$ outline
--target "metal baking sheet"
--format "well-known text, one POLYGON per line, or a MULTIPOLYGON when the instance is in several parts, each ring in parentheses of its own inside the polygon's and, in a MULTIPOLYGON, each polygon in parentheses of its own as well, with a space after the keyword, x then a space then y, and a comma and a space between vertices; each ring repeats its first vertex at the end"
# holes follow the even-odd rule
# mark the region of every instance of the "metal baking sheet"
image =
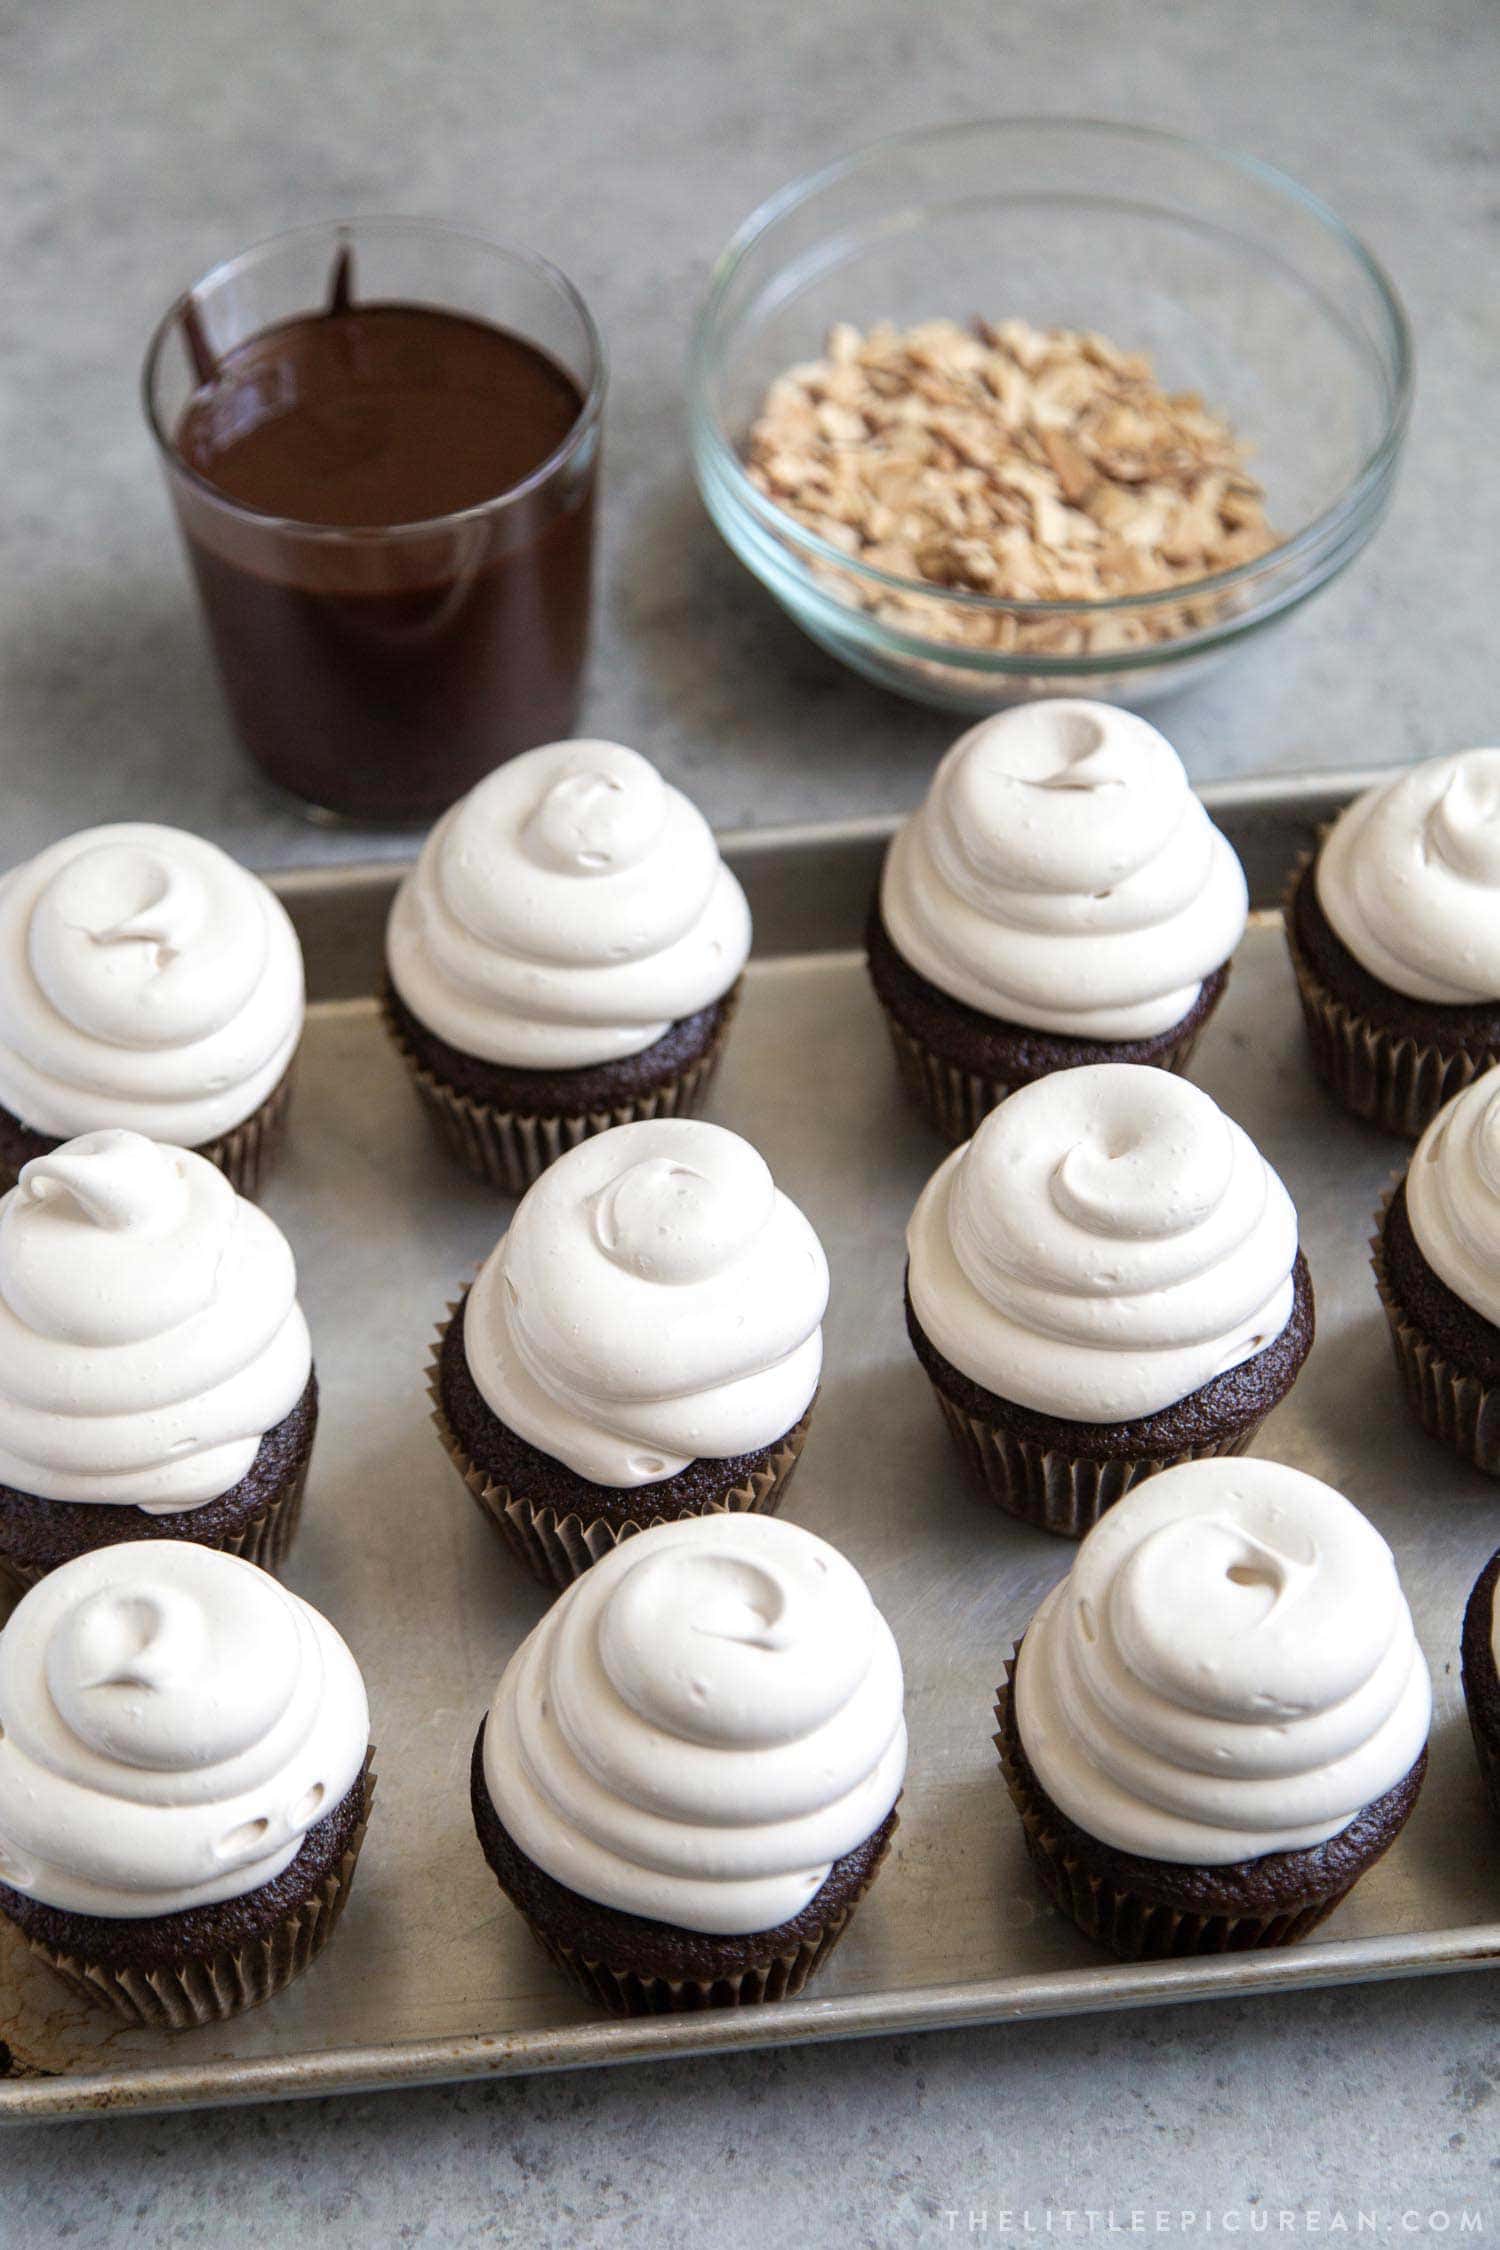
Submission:
POLYGON ((866 1575, 899 1640, 908 1673, 912 1760, 894 1855, 824 1976, 794 2003, 638 2024, 597 2020, 552 1969, 495 1886, 471 1833, 466 1780, 470 1742, 504 1661, 545 1607, 463 1493, 428 1424, 424 1377, 429 1339, 447 1298, 494 1242, 507 1207, 454 1172, 433 1146, 374 1015, 382 923, 398 869, 297 873, 278 884, 303 930, 313 999, 290 1158, 267 1200, 297 1249, 323 1389, 322 1425, 290 1582, 337 1620, 369 1677, 380 1778, 376 1809, 349 1913, 328 1955, 282 1999, 227 2026, 171 2037, 120 2028, 73 1998, 9 1936, 0 1946, 0 2116, 31 2118, 305 2095, 1432 1972, 1500 1958, 1500 1873, 1464 1722, 1456 1646, 1463 1599, 1500 1535, 1500 1492, 1420 1436, 1398 1395, 1365 1249, 1371 1214, 1400 1148, 1341 1117, 1309 1076, 1274 904, 1290 861, 1359 776, 1205 790, 1248 864, 1259 912, 1193 1074, 1245 1125, 1291 1186, 1318 1292, 1318 1342, 1302 1378, 1257 1445, 1338 1484, 1372 1515, 1395 1546, 1436 1682, 1429 1781, 1401 1841, 1310 1944, 1267 1957, 1142 1966, 1114 1965, 1044 1904, 1030 1876, 990 1742, 992 1693, 1014 1638, 1073 1551, 972 1501, 902 1329, 902 1226, 941 1148, 899 1096, 857 942, 889 824, 739 837, 725 846, 752 894, 759 949, 711 1113, 750 1137, 823 1233, 833 1272, 825 1387, 786 1512, 839 1544, 866 1575))

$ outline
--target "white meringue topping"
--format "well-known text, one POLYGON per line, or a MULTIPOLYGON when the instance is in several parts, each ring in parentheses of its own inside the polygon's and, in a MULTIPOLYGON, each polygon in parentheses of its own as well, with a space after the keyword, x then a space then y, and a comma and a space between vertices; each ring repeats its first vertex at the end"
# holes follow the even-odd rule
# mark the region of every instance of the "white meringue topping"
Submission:
POLYGON ((1223 1865, 1323 1843, 1404 1779, 1426 1744, 1431 1712, 1430 1681, 1388 1545, 1347 1499, 1314 1478, 1269 1460, 1220 1458, 1177 1466, 1131 1489, 1088 1534, 1068 1575, 1044 1601, 1024 1634, 1015 1682, 1017 1729, 1039 1783, 1058 1808, 1095 1838, 1129 1853, 1182 1864, 1223 1865))
POLYGON ((661 1481, 699 1457, 725 1458, 755 1451, 786 1434, 806 1412, 819 1381, 829 1274, 818 1238, 750 1145, 721 1127, 695 1120, 659 1119, 617 1127, 566 1152, 528 1191, 468 1295, 463 1339, 470 1372, 490 1408, 515 1432, 594 1483, 624 1489, 661 1481))
POLYGON ((858 1574, 836 1550, 793 1524, 757 1515, 717 1515, 657 1526, 613 1550, 561 1595, 506 1667, 486 1723, 482 1766, 499 1820, 521 1850, 554 1879, 593 1901, 697 1932, 731 1934, 770 1929, 800 1913, 826 1882, 832 1865, 879 1829, 900 1794, 906 1758, 901 1662, 892 1636, 858 1574))
POLYGON ((1112 706, 1048 699, 982 721, 940 763, 924 804, 900 829, 886 858, 880 901, 884 926, 901 957, 938 989, 998 1020, 1072 1037, 1125 1041, 1154 1036, 1181 1022, 1197 1001, 1203 981, 1227 962, 1246 926, 1248 899, 1243 871, 1230 845, 1211 824, 1170 744, 1144 720, 1112 706))
POLYGON ((1298 1222, 1284 1187, 1241 1129, 1190 1082, 1144 1065, 1104 1064, 1055 1073, 1010 1095, 939 1169, 920 1196, 908 1229, 909 1291, 917 1320, 938 1351, 972 1381, 1014 1403, 1069 1420, 1108 1423, 1156 1413, 1265 1348, 1285 1327, 1293 1305, 1298 1222))
POLYGON ((313 1360, 290 1248, 275 1225, 202 1158, 117 1129, 80 1137, 24 1167, 17 1186, 0 1201, 0 1483, 47 1500, 136 1506, 153 1515, 181 1512, 231 1490, 248 1473, 264 1434, 291 1412, 307 1386, 313 1360))
POLYGON ((286 911, 265 885, 212 844, 184 832, 151 824, 120 824, 67 837, 0 880, 0 1103, 32 1131, 64 1138, 104 1127, 120 1127, 192 1148, 214 1139, 252 1115, 285 1075, 301 1034, 304 1009, 302 957, 286 911))
POLYGON ((750 947, 749 908, 702 815, 639 754, 618 744, 587 740, 551 744, 516 757, 492 773, 437 824, 394 902, 386 944, 390 975, 401 998, 425 1027, 468 1056, 517 1068, 579 1068, 642 1052, 679 1020, 724 997, 743 969, 750 947))
POLYGON ((1369 790, 1341 815, 1323 842, 1314 867, 1317 900, 1336 934, 1369 974, 1403 996, 1439 1005, 1472 1006, 1500 1000, 1500 750, 1489 747, 1431 761, 1369 790))
POLYGON ((368 1748, 369 1718, 362 1678, 346 1646, 328 1621, 254 1565, 194 1543, 152 1540, 96 1549, 58 1568, 25 1595, 0 1636, 0 1881, 29 1898, 67 1912, 130 1919, 168 1914, 241 1896, 275 1879, 295 1857, 309 1829, 338 1806, 359 1777, 368 1748))
POLYGON ((1500 1067, 1487 1072, 1450 1100, 1431 1122, 1418 1143, 1406 1176, 1406 1206, 1414 1238, 1423 1258, 1442 1281, 1474 1311, 1493 1324, 1500 1325, 1500 1067))

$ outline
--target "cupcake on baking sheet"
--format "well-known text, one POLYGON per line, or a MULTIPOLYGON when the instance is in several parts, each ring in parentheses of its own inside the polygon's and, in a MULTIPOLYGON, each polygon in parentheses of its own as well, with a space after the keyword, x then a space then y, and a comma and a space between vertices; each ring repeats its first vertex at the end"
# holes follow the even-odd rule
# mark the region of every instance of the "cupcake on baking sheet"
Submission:
POLYGON ((749 1144, 723 1128, 695 1120, 659 1119, 616 1128, 570 1150, 525 1194, 504 1236, 441 1331, 430 1379, 437 1429, 469 1492, 542 1584, 564 1586, 625 1537, 659 1521, 720 1511, 772 1513, 779 1506, 801 1451, 820 1378, 828 1270, 818 1237, 749 1144))
POLYGON ((704 1100, 732 1016, 752 936, 748 905, 701 814, 637 752, 602 741, 569 741, 537 748, 501 766, 440 820, 395 900, 387 936, 386 1023, 449 1148, 477 1175, 516 1195, 565 1149, 615 1124, 694 1112, 704 1100))
POLYGON ((1500 1071, 1496 1068, 1452 1098, 1423 1133, 1406 1172, 1382 1202, 1372 1253, 1377 1285, 1391 1330, 1398 1367, 1413 1410, 1424 1429, 1488 1475, 1500 1476, 1500 1071))
POLYGON ((762 1517, 721 1515, 661 1526, 613 1551, 562 1596, 510 1660, 473 1748, 471 1802, 487 1863, 551 1958, 598 2004, 618 2014, 641 2015, 793 1997, 842 1935, 888 1852, 907 1760, 901 1663, 892 1635, 856 1571, 835 1549, 794 1525, 762 1517))
POLYGON ((175 2029, 225 2019, 274 1995, 306 1967, 326 1943, 347 1899, 374 1786, 365 1688, 352 1654, 326 1619, 250 1563, 185 1542, 155 1542, 98 1549, 67 1564, 25 1595, 0 1636, 0 1914, 71 1986, 133 2022, 175 2029))
POLYGON ((24 1163, 83 1133, 118 1127, 193 1150, 225 1172, 240 1193, 257 1193, 283 1140, 304 1013, 301 949, 286 911, 268 887, 211 843, 185 832, 152 824, 118 824, 72 835, 0 878, 0 1184, 11 1185, 24 1163))
POLYGON ((1131 1493, 1085 1540, 1068 1575, 1043 1602, 1021 1640, 997 1699, 1001 1764, 1035 1870, 1050 1900, 1091 1937, 1134 1960, 1286 1946, 1312 1931, 1395 1840, 1414 1805, 1424 1773, 1431 1712, 1430 1680, 1390 1549, 1372 1525, 1334 1489, 1294 1469, 1261 1460, 1192 1462, 1131 1493))
POLYGON ((1488 1799, 1496 1817, 1500 1820, 1500 1602, 1496 1602, 1500 1581, 1500 1550, 1481 1571, 1466 1608, 1461 1641, 1462 1680, 1471 1732, 1488 1799))
POLYGON ((170 1539, 225 1549, 274 1570, 295 1531, 317 1419, 317 1387, 291 1250, 272 1221, 199 1156, 114 1129, 82 1137, 26 1164, 19 1183, 0 1203, 0 1579, 26 1586, 87 1551, 127 1542, 170 1539))
POLYGON ((1011 1095, 936 1172, 918 1201, 908 1229, 907 1320, 909 1334, 968 1470, 982 1494, 1013 1515, 1065 1536, 1078 1537, 1135 1482, 1183 1460, 1241 1451, 1292 1385, 1313 1341, 1314 1297, 1291 1202, 1280 1180, 1242 1130, 1191 1083, 1142 1066, 1106 1065, 1057 1073, 1011 1095))
POLYGON ((1500 749, 1479 749, 1425 763, 1369 790, 1340 816, 1294 874, 1283 912, 1315 1070, 1353 1113, 1390 1131, 1416 1138, 1453 1094, 1500 1062, 1500 749))
POLYGON ((1208 818, 1170 744, 1142 718, 1102 703, 1050 699, 1002 713, 965 734, 939 765, 924 805, 900 828, 889 849, 867 936, 870 973, 888 1022, 902 1079, 949 1140, 964 1140, 1008 1091, 1060 1069, 1111 1060, 1182 1071, 1222 991, 1249 912, 1245 876, 1234 851, 1208 818))

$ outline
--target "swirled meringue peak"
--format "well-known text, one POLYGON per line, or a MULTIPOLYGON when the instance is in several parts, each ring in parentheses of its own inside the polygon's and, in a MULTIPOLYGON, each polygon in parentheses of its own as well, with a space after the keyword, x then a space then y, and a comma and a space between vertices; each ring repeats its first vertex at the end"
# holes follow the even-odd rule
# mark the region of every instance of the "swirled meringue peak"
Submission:
POLYGON ((1084 1539, 1070 1573, 1041 1604, 1022 1643, 1014 1687, 1019 1736, 1042 1788, 1087 1833, 1128 1853, 1185 1864, 1223 1865, 1323 1843, 1405 1778, 1426 1744, 1431 1714, 1430 1680, 1388 1545, 1346 1498, 1314 1478, 1271 1461, 1220 1458, 1178 1466, 1130 1490, 1084 1539))
POLYGON ((119 1129, 87 1134, 24 1166, 18 1186, 0 1201, 0 1483, 48 1500, 137 1506, 150 1515, 181 1512, 229 1491, 248 1473, 263 1436, 297 1405, 311 1373, 311 1344, 299 1304, 293 1255, 278 1228, 204 1159, 119 1129))
POLYGON ((971 1380, 1011 1402, 1068 1420, 1109 1423, 1156 1413, 1265 1348, 1286 1327, 1293 1305, 1298 1220, 1283 1185, 1245 1134, 1200 1088, 1170 1074, 1139 1065, 1107 1064, 1058 1072, 1012 1093, 937 1171, 917 1202, 908 1231, 910 1297, 918 1322, 938 1351, 971 1380))
POLYGON ((1197 1001, 1203 981, 1227 962, 1245 929, 1249 901, 1241 863, 1192 792, 1177 754, 1161 734, 1140 717, 1104 704, 1058 698, 1020 707, 983 721, 960 739, 939 765, 925 802, 897 833, 886 859, 879 904, 886 931, 908 964, 949 996, 1005 1022, 1073 1037, 1122 1041, 1156 1036, 1182 1021, 1197 1001))
POLYGON ((700 812, 637 752, 610 742, 583 740, 546 745, 513 759, 486 778, 437 824, 393 905, 387 940, 388 969, 401 999, 428 1029, 468 1056, 515 1068, 580 1068, 642 1052, 679 1020, 717 1002, 736 981, 749 954, 751 930, 747 903, 700 812))
POLYGON ((1430 761, 1370 790, 1343 812, 1322 843, 1314 868, 1317 899, 1336 934, 1369 974, 1403 996, 1441 1005, 1471 1006, 1500 1000, 1500 748, 1484 748, 1430 761))
POLYGON ((275 1879, 297 1854, 310 1827, 335 1809, 359 1778, 368 1749, 369 1717, 361 1674, 342 1638, 320 1614, 250 1563, 190 1542, 151 1540, 93 1550, 53 1571, 23 1598, 0 1637, 0 1881, 29 1898, 66 1912, 129 1919, 172 1913, 241 1896, 275 1879))
POLYGON ((900 1794, 906 1760, 902 1670, 894 1639, 857 1572, 834 1548, 799 1527, 768 1516, 724 1514, 659 1525, 614 1549, 564 1592, 507 1666, 486 1722, 482 1768, 493 1807, 517 1846, 556 1880, 594 1902, 698 1932, 737 1935, 776 1927, 810 1904, 836 1862, 879 1829, 900 1794))
POLYGON ((1497 1067, 1476 1080, 1447 1103, 1422 1134, 1405 1181, 1407 1211, 1415 1241, 1426 1263, 1463 1302, 1489 1322, 1500 1326, 1500 1071, 1497 1067))
POLYGON ((469 1294, 464 1319, 465 1353, 474 1382, 495 1414, 519 1435, 592 1482, 623 1490, 662 1480, 700 1456, 722 1459, 756 1451, 782 1437, 802 1418, 818 1386, 829 1275, 821 1244, 803 1214, 778 1190, 760 1154, 725 1128, 692 1119, 656 1119, 614 1128, 566 1153, 528 1191, 469 1294))
POLYGON ((194 1148, 250 1117, 284 1076, 300 1037, 304 1011, 303 965, 298 941, 285 910, 265 884, 208 841, 164 826, 123 824, 89 830, 63 840, 0 879, 0 1104, 36 1132, 64 1138, 111 1125, 194 1148))

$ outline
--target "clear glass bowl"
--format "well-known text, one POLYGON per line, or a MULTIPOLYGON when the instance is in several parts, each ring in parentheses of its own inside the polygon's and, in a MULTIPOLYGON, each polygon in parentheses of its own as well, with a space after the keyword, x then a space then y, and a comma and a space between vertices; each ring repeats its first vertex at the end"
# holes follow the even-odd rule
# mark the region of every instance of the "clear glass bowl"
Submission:
POLYGON ((1305 601, 1355 558, 1381 519, 1392 493, 1410 410, 1414 358, 1406 315, 1380 264, 1328 208, 1276 169, 1180 136, 1104 122, 1018 118, 954 126, 886 139, 788 187, 748 218, 719 259, 695 331, 689 367, 690 434, 695 471, 708 511, 730 546, 813 639, 869 678, 925 702, 974 715, 1035 695, 1082 692, 1133 704, 1189 678, 1305 601), (741 452, 769 382, 788 367, 818 355, 830 325, 975 316, 1099 330, 1125 349, 1149 352, 1164 388, 1199 391, 1245 441, 1282 543, 1252 563, 1145 596, 1081 603, 1005 601, 874 570, 806 529, 750 483, 741 452), (964 620, 1015 618, 1024 644, 1040 625, 1084 626, 1080 654, 959 645, 942 631, 957 611, 964 620), (897 603, 908 621, 930 614, 933 629, 895 624, 878 612, 897 603))

